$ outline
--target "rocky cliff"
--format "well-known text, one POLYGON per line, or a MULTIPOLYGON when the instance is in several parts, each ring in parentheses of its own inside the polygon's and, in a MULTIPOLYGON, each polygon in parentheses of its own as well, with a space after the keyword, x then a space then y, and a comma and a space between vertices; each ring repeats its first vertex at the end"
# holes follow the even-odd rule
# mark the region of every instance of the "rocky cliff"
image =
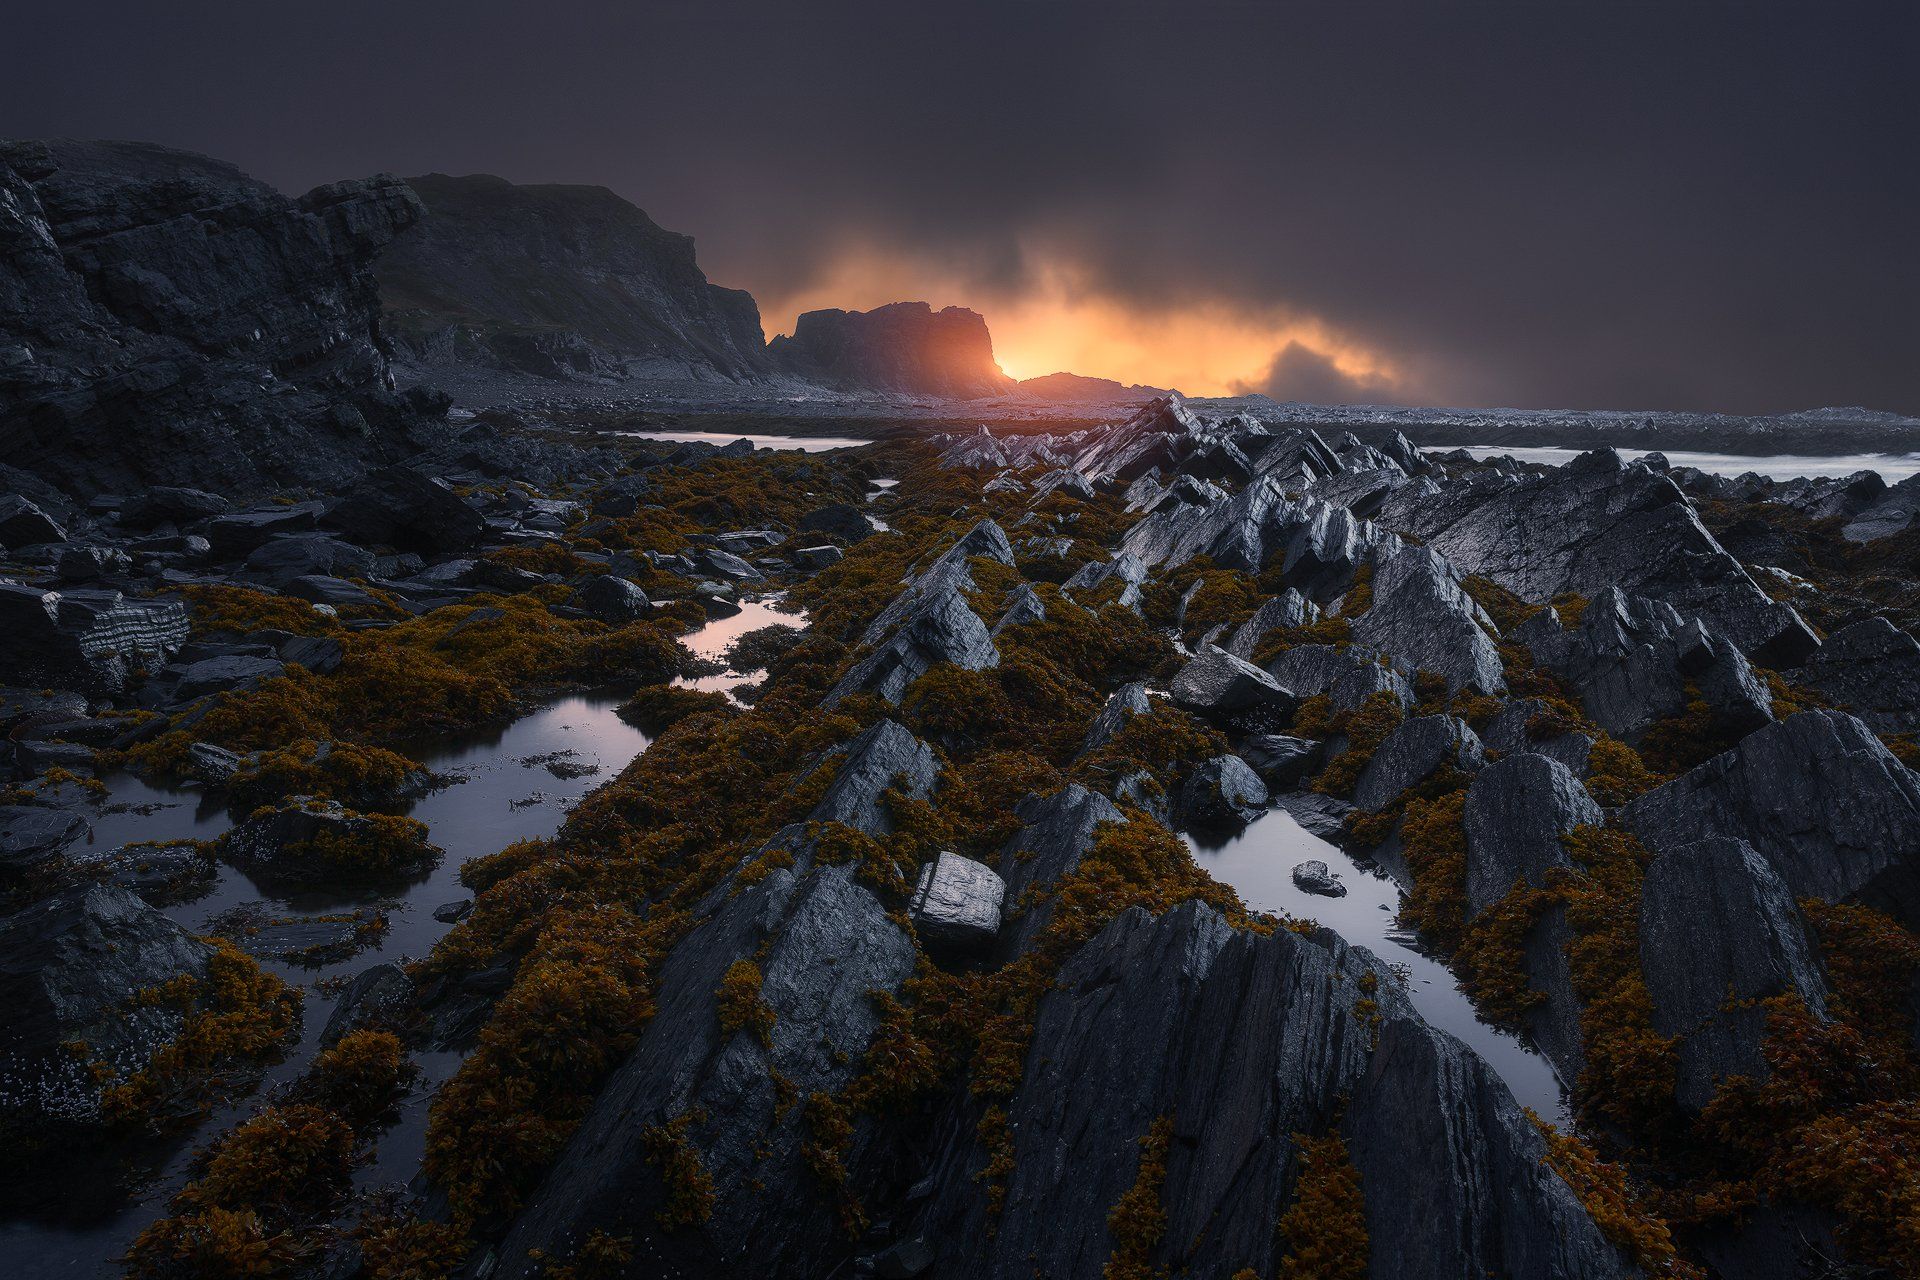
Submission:
POLYGON ((1004 394, 1018 385, 994 362, 991 338, 983 317, 967 308, 949 307, 935 313, 925 302, 899 302, 861 313, 825 308, 800 315, 793 335, 777 336, 769 346, 769 354, 780 367, 800 377, 846 390, 873 390, 956 398, 974 398, 1004 394))
POLYGON ((498 177, 431 174, 409 180, 430 215, 381 260, 378 275, 391 329, 407 360, 428 370, 486 370, 554 379, 618 380, 632 378, 759 381, 770 371, 757 308, 750 294, 710 284, 696 263, 693 238, 664 230, 636 207, 604 187, 577 185, 516 185, 498 177))
POLYGON ((331 184, 292 200, 230 165, 189 153, 136 142, 0 142, 0 456, 77 497, 167 483, 251 493, 350 479, 370 458, 412 451, 432 435, 434 397, 394 393, 370 264, 375 254, 420 217, 419 200, 392 176, 331 184))

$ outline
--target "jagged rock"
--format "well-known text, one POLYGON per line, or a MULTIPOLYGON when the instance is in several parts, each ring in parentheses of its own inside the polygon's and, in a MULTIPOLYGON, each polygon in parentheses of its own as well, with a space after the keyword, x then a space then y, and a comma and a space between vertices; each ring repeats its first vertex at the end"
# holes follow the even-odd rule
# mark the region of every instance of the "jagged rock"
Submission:
POLYGON ((1817 953, 1791 894, 1769 864, 1743 840, 1718 838, 1668 849, 1647 867, 1642 887, 1640 919, 1640 965, 1651 998, 1653 1032, 1678 1039, 1679 1075, 1676 1096, 1681 1106, 1696 1112, 1710 1101, 1719 1081, 1734 1074, 1761 1081, 1769 1073, 1762 1049, 1767 1012, 1757 1002, 1790 991, 1797 992, 1815 1016, 1825 1018, 1826 984, 1817 953))
POLYGON ((139 1069, 179 1029, 180 1014, 168 1005, 135 1003, 135 995, 181 977, 204 978, 212 949, 122 887, 87 885, 66 889, 0 918, 0 1061, 6 1064, 14 1105, 70 1120, 94 1120, 99 1086, 89 1076, 85 1063, 101 1060, 126 1073, 139 1069), (62 1052, 65 1045, 84 1045, 84 1057, 62 1052))
POLYGON ((1770 694, 1740 650, 1699 620, 1686 620, 1670 605, 1608 588, 1588 603, 1575 627, 1563 631, 1553 610, 1545 610, 1515 630, 1513 638, 1525 644, 1536 663, 1568 680, 1579 694, 1587 715, 1610 734, 1633 741, 1657 721, 1681 715, 1687 710, 1689 684, 1698 689, 1719 730, 1737 737, 1772 721, 1770 694))
POLYGON ((1177 806, 1177 819, 1181 826, 1209 829, 1238 827, 1250 822, 1264 811, 1269 798, 1266 786, 1247 764, 1236 755, 1211 758, 1196 766, 1182 785, 1177 806))
POLYGON ((803 378, 848 390, 886 391, 964 399, 1005 394, 1016 384, 995 365, 987 324, 979 314, 962 307, 947 307, 936 313, 924 302, 900 302, 859 313, 827 308, 800 314, 792 334, 776 336, 767 346, 767 356, 776 366, 803 378))
POLYGON ((0 270, 0 345, 32 352, 0 373, 0 417, 10 425, 7 460, 74 494, 135 493, 153 484, 262 495, 295 485, 329 487, 349 480, 369 459, 412 452, 443 429, 444 400, 393 392, 369 262, 420 214, 419 201, 391 176, 327 185, 295 201, 217 161, 144 143, 61 141, 0 144, 0 236, 12 249, 0 270))
POLYGON ((471 898, 451 901, 435 907, 431 914, 437 922, 448 924, 458 923, 472 913, 474 904, 471 898))
MULTIPOLYGON (((781 1088, 802 1097, 840 1093, 854 1076, 878 1022, 872 994, 893 992, 914 973, 917 952, 877 898, 856 880, 853 865, 812 866, 802 845, 793 867, 776 870, 755 884, 713 895, 699 909, 703 919, 661 965, 654 1000, 657 1009, 628 1058, 617 1068, 540 1187, 531 1194, 501 1243, 497 1277, 529 1277, 544 1267, 528 1250, 558 1251, 592 1231, 651 1219, 668 1196, 652 1155, 655 1127, 674 1124, 677 1140, 698 1157, 713 1191, 713 1212, 708 1221, 650 1240, 653 1266, 663 1274, 813 1274, 830 1250, 845 1249, 837 1219, 808 1194, 769 1194, 769 1189, 810 1187, 802 1146, 814 1140, 801 1108, 782 1105, 781 1088), (771 1018, 763 1037, 750 1028, 722 1029, 715 994, 733 963, 757 956, 759 1005, 771 1018)), ((845 1158, 857 1177, 863 1156, 858 1137, 845 1158)))
POLYGON ((1002 529, 991 521, 982 521, 908 584, 866 630, 860 643, 877 647, 849 671, 829 694, 823 704, 830 707, 852 692, 866 691, 896 704, 908 685, 936 664, 947 662, 971 671, 996 666, 1000 658, 985 624, 972 612, 962 593, 973 586, 967 560, 982 555, 1011 566, 1014 555, 1002 529))
POLYGON ((380 601, 366 589, 345 579, 326 575, 305 575, 286 580, 281 589, 283 594, 335 610, 377 608, 380 601))
POLYGON ((1305 831, 1330 841, 1341 839, 1346 831, 1346 817, 1354 811, 1354 806, 1344 800, 1313 791, 1295 791, 1278 795, 1274 801, 1275 807, 1285 810, 1305 831))
POLYGON ((322 576, 340 578, 364 578, 373 574, 375 563, 372 552, 325 534, 311 533, 278 537, 260 546, 247 556, 244 567, 247 573, 270 585, 282 586, 299 577, 322 576))
POLYGON ((72 810, 8 804, 0 806, 0 869, 16 872, 46 860, 87 838, 91 829, 87 820, 72 810))
POLYGON ((414 984, 401 965, 390 961, 373 965, 357 974, 340 996, 321 1033, 321 1048, 329 1048, 351 1031, 369 1028, 399 1029, 404 1026, 413 1004, 414 984))
POLYGON ((590 577, 576 591, 574 599, 577 606, 608 623, 619 624, 645 617, 652 612, 652 603, 641 588, 626 578, 607 574, 590 577))
POLYGON ((848 544, 858 543, 875 532, 871 519, 857 507, 846 503, 833 503, 809 511, 796 522, 799 531, 830 535, 848 544))
POLYGON ((1277 1275, 1283 1246, 1273 1224, 1291 1201, 1300 1165, 1291 1134, 1324 1132, 1346 1099, 1339 1127, 1361 1176, 1371 1256, 1397 1277, 1432 1280, 1487 1274, 1624 1277, 1634 1273, 1546 1162, 1544 1141, 1495 1075, 1462 1045, 1418 1020, 1391 973, 1329 932, 1238 934, 1211 908, 1189 902, 1156 919, 1135 908, 1124 913, 1073 956, 1041 1003, 1017 1094, 1005 1105, 1010 1152, 1001 1211, 994 1215, 978 1172, 987 1162, 970 1112, 953 1121, 954 1142, 935 1148, 924 1200, 900 1233, 926 1239, 936 1256, 983 1280, 1097 1275, 1114 1250, 1106 1218, 1138 1176, 1140 1140, 1162 1117, 1172 1117, 1158 1202, 1166 1218, 1146 1265, 1173 1274, 1224 1276, 1240 1268, 1277 1275), (1352 1011, 1368 991, 1380 1007, 1378 1027, 1352 1011))
POLYGON ((252 687, 264 681, 285 674, 285 665, 276 659, 237 654, 207 658, 189 665, 181 674, 174 688, 173 697, 177 702, 186 702, 211 694, 252 687))
POLYGON ((447 487, 409 467, 396 465, 378 469, 361 478, 325 512, 321 522, 359 543, 432 554, 459 551, 476 545, 486 536, 486 521, 447 487))
POLYGON ((1478 732, 1486 750, 1504 755, 1531 753, 1545 756, 1558 762, 1577 777, 1584 778, 1588 771, 1588 758, 1595 739, 1579 731, 1549 732, 1537 718, 1549 710, 1545 702, 1538 699, 1521 699, 1504 703, 1501 708, 1478 732))
POLYGON ((98 545, 68 545, 61 550, 56 566, 57 575, 63 583, 86 583, 128 571, 131 567, 131 558, 118 548, 98 545))
POLYGON ((0 547, 10 550, 33 545, 65 542, 67 534, 64 528, 35 503, 19 494, 0 495, 0 547))
POLYGON ((280 659, 288 665, 298 665, 317 675, 325 675, 337 670, 344 658, 344 650, 339 641, 329 637, 295 636, 282 643, 278 651, 280 659))
POLYGON ((1090 726, 1079 755, 1084 756, 1111 742, 1133 716, 1151 712, 1151 702, 1145 684, 1136 682, 1125 685, 1111 694, 1090 726))
POLYGON ((1296 865, 1291 872, 1292 883, 1304 892, 1329 897, 1344 897, 1348 891, 1337 875, 1333 873, 1324 861, 1310 860, 1296 865))
POLYGON ((1738 746, 1637 799, 1623 811, 1622 820, 1656 854, 1718 836, 1746 840, 1774 868, 1793 896, 1858 902, 1887 912, 1912 928, 1920 922, 1920 782, 1859 720, 1838 711, 1801 712, 1749 735, 1738 746))
POLYGON ((1920 642, 1882 617, 1871 617, 1831 634, 1799 673, 1799 679, 1878 732, 1892 734, 1920 731, 1920 642))
POLYGON ((1702 618, 1755 660, 1777 668, 1795 665, 1816 647, 1818 640, 1790 607, 1771 600, 1706 529, 1673 479, 1639 464, 1625 464, 1613 449, 1585 453, 1565 466, 1522 478, 1494 478, 1422 492, 1412 485, 1395 492, 1379 519, 1417 536, 1464 574, 1483 574, 1527 600, 1543 602, 1568 591, 1593 596, 1611 586, 1672 604, 1682 615, 1702 618))
POLYGON ((1257 734, 1249 737, 1241 746, 1239 754, 1273 791, 1288 790, 1300 783, 1318 763, 1321 755, 1321 744, 1310 740, 1279 734, 1257 734))
POLYGON ((1139 614, 1142 607, 1142 586, 1148 578, 1148 567, 1135 556, 1124 552, 1109 561, 1088 563, 1075 572, 1062 587, 1063 593, 1070 596, 1074 591, 1093 592, 1109 580, 1115 580, 1123 584, 1114 602, 1139 614))
POLYGON ((132 843, 104 851, 83 847, 70 848, 63 856, 76 872, 96 881, 130 890, 150 905, 159 906, 189 901, 207 894, 217 883, 218 867, 193 841, 160 844, 132 843))
POLYGON ((935 784, 940 767, 931 749, 896 721, 882 720, 828 757, 818 768, 836 767, 834 780, 810 815, 810 821, 842 823, 872 835, 884 835, 893 831, 892 819, 883 799, 885 791, 896 786, 915 799, 926 799, 935 784))
POLYGON ((1047 617, 1044 602, 1030 584, 1023 582, 1010 594, 1003 613, 990 632, 995 638, 1008 628, 1042 621, 1047 617))
POLYGON ((1467 846, 1467 907, 1470 920, 1505 896, 1520 881, 1539 888, 1546 884, 1549 872, 1573 865, 1561 837, 1580 825, 1601 826, 1605 815, 1564 765, 1541 754, 1521 753, 1489 764, 1476 776, 1468 791, 1463 817, 1467 846))
POLYGON ((1475 732, 1462 720, 1447 714, 1412 718, 1395 727, 1375 750, 1354 785, 1353 802, 1358 808, 1372 812, 1385 808, 1405 791, 1447 767, 1470 773, 1477 771, 1484 762, 1484 750, 1475 732))
POLYGON ((161 524, 186 525, 225 514, 231 505, 224 497, 194 488, 160 485, 146 488, 129 499, 120 509, 120 523, 135 529, 151 529, 161 524))
POLYGON ((1459 585, 1459 574, 1442 558, 1426 547, 1407 547, 1376 563, 1371 607, 1353 621, 1353 638, 1388 655, 1402 671, 1429 671, 1446 678, 1450 691, 1469 689, 1485 693, 1501 693, 1506 689, 1501 660, 1489 633, 1492 623, 1459 585))
POLYGON ((1315 600, 1329 599, 1345 589, 1359 567, 1379 548, 1393 544, 1393 535, 1355 517, 1345 509, 1307 496, 1298 501, 1289 498, 1281 481, 1265 475, 1226 500, 1207 506, 1181 504, 1158 510, 1135 524, 1122 539, 1120 547, 1148 566, 1173 568, 1205 554, 1219 567, 1257 573, 1278 564, 1287 581, 1315 600))
POLYGON ((0 581, 0 631, 8 640, 0 649, 0 677, 34 685, 77 687, 101 694, 121 691, 133 666, 157 665, 186 642, 189 631, 186 609, 179 601, 128 601, 118 591, 90 589, 56 592, 0 581))
POLYGON ((927 945, 958 950, 980 949, 993 943, 999 931, 1006 885, 992 867, 944 850, 922 868, 908 910, 920 939, 927 945))
POLYGON ((1321 615, 1318 606, 1294 588, 1289 587, 1278 596, 1265 601, 1248 621, 1236 628, 1224 648, 1236 657, 1249 660, 1262 639, 1274 629, 1306 627, 1318 621, 1321 615))
POLYGON ((1263 670, 1211 644, 1173 676, 1168 693, 1175 704, 1198 715, 1221 722, 1266 719, 1283 722, 1297 706, 1296 696, 1263 670))
POLYGON ((1843 537, 1857 543, 1864 543, 1893 535, 1907 528, 1920 508, 1920 477, 1911 476, 1886 490, 1864 510, 1860 512, 1841 529, 1843 537))
POLYGON ((1390 693, 1403 710, 1410 708, 1416 700, 1407 679, 1369 654, 1368 650, 1352 648, 1340 649, 1330 645, 1296 645, 1281 653, 1266 668, 1280 685, 1303 699, 1326 694, 1334 711, 1354 710, 1375 693, 1390 693))

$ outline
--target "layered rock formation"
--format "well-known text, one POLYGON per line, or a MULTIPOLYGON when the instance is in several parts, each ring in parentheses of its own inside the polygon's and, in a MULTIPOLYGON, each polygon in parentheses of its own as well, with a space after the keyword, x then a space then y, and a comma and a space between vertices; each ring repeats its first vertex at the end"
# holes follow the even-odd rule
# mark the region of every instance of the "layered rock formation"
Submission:
POLYGON ((428 216, 381 260, 377 271, 390 331, 405 360, 428 376, 486 370, 549 379, 682 379, 756 382, 771 373, 757 307, 749 293, 710 284, 696 262, 693 238, 662 229, 641 210, 604 187, 577 185, 517 185, 493 176, 432 174, 409 179, 428 216))
POLYGON ((432 441, 431 420, 445 402, 393 392, 371 264, 376 254, 421 217, 418 198, 392 176, 331 184, 292 200, 217 160, 144 143, 0 143, 0 455, 70 494, 84 497, 160 484, 256 494, 282 487, 343 482, 373 458, 400 456, 432 441))

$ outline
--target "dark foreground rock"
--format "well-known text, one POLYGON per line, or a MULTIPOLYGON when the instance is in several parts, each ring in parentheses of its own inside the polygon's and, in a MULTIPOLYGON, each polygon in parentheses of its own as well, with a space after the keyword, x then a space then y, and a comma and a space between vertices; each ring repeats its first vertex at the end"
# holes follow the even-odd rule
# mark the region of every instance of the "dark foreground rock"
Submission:
POLYGON ((152 484, 264 495, 281 488, 346 482, 371 459, 408 453, 434 437, 445 402, 393 392, 370 267, 374 255, 420 217, 420 202, 392 176, 323 186, 294 201, 217 160, 143 143, 0 143, 0 237, 10 248, 0 265, 0 421, 6 422, 6 459, 72 494, 132 493, 152 484))

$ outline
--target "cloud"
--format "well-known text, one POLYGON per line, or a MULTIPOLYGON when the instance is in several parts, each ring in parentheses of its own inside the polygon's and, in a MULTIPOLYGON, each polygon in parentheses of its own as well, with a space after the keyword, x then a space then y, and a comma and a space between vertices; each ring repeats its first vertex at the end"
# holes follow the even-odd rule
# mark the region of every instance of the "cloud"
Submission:
POLYGON ((1408 403, 1395 380, 1369 373, 1347 373, 1329 356, 1297 341, 1289 341, 1275 354, 1263 377, 1234 384, 1233 395, 1264 394, 1276 400, 1326 405, 1343 404, 1408 403))
MULTIPOLYGON (((532 23, 511 0, 468 0, 452 24, 441 4, 153 5, 147 0, 29 6, 15 42, 36 52, 0 78, 0 117, 14 135, 144 137, 229 158, 288 190, 372 172, 494 172, 514 180, 603 183, 696 240, 708 276, 767 300, 818 295, 849 253, 876 254, 900 269, 875 283, 890 298, 965 304, 1018 329, 1021 303, 1066 280, 1060 315, 1124 317, 1138 326, 1141 372, 1107 375, 1155 382, 1154 361, 1250 383, 1293 340, 1352 374, 1391 364, 1406 395, 1463 404, 1782 410, 1833 403, 1920 410, 1920 263, 1911 228, 1920 170, 1908 160, 1920 121, 1920 7, 1373 3, 1328 5, 982 0, 965 6, 775 0, 561 0, 532 23), (1258 354, 1229 361, 1166 335, 1200 317, 1228 317, 1231 335, 1259 333, 1258 354)), ((1059 334, 1032 345, 1044 357, 1073 347, 1059 334)))

